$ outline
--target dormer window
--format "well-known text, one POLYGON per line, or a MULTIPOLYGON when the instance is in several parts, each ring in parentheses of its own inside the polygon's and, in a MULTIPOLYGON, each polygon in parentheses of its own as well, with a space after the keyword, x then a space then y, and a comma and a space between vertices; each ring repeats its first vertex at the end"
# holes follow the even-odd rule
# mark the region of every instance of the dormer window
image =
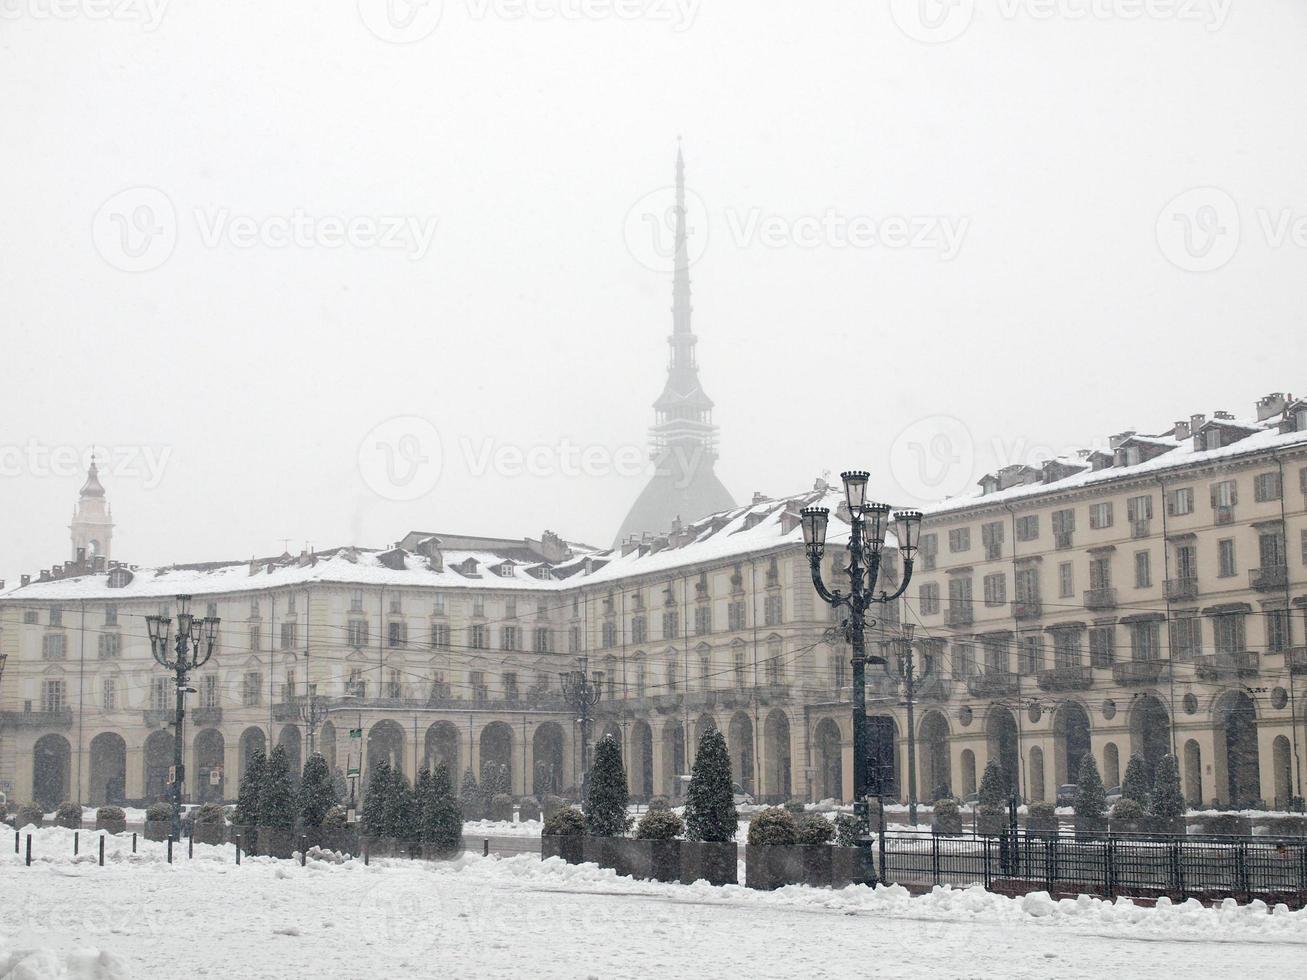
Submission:
POLYGON ((506 578, 513 577, 515 566, 511 563, 503 563, 498 568, 498 574, 502 577, 506 578))

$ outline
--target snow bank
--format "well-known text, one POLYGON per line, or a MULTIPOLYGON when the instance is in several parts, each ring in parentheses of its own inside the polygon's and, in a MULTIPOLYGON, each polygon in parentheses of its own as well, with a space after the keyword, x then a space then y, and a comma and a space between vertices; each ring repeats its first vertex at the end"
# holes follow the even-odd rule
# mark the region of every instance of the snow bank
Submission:
MULTIPOLYGON (((131 974, 124 962, 114 955, 94 948, 76 949, 62 953, 49 948, 15 949, 8 952, 0 952, 0 980, 130 980, 131 974)), ((0 950, 4 944, 0 939, 0 950)))

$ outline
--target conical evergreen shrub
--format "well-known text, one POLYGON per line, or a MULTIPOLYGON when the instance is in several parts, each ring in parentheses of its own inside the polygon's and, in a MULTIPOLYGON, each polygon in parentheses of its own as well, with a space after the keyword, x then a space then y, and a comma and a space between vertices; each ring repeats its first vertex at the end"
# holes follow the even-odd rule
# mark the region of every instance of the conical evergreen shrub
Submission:
POLYGON ((300 784, 298 808, 302 827, 316 830, 321 828, 328 812, 340 801, 328 766, 322 754, 316 753, 306 762, 300 784))
POLYGON ((1150 795, 1145 763, 1143 757, 1136 753, 1131 756, 1128 762, 1121 788, 1122 799, 1128 799, 1134 801, 1142 808, 1147 809, 1150 795))
POLYGON ((1077 821, 1088 823, 1102 822, 1106 812, 1106 794, 1096 762, 1091 752, 1086 752, 1082 759, 1079 770, 1077 788, 1074 804, 1074 809, 1077 821))
POLYGON ((627 782, 619 745, 616 740, 609 736, 602 739, 596 747, 595 761, 591 771, 588 795, 584 809, 588 833, 592 836, 614 837, 623 835, 629 827, 627 782))
POLYGON ((731 767, 724 736, 714 728, 706 732, 700 741, 692 771, 685 808, 686 838, 693 841, 722 842, 734 840, 738 822, 734 801, 731 767))
POLYGON ((418 815, 417 824, 418 834, 417 839, 425 843, 431 840, 428 815, 433 808, 434 794, 433 778, 430 768, 424 767, 419 771, 414 790, 414 805, 418 815))
POLYGON ((459 799, 464 819, 471 821, 483 819, 485 811, 482 792, 478 784, 473 770, 469 767, 464 774, 459 793, 459 799))
POLYGON ((1187 804, 1182 793, 1178 763, 1175 756, 1169 754, 1159 760, 1150 801, 1149 811, 1152 816, 1165 820, 1171 820, 1184 816, 1187 811, 1187 804))
POLYGON ((1005 808, 1007 795, 1007 783, 1002 769, 997 760, 991 759, 987 764, 983 773, 978 795, 978 805, 991 812, 1000 812, 1005 808))
POLYGON ((367 792, 364 798, 361 815, 364 834, 374 837, 385 836, 386 826, 387 798, 390 792, 392 782, 390 765, 386 760, 380 760, 370 767, 367 792))
POLYGON ((266 756, 261 749, 255 749, 249 756, 244 776, 241 781, 238 793, 238 798, 232 820, 235 826, 252 827, 258 824, 260 816, 260 799, 267 766, 266 756))
POLYGON ((284 746, 276 746, 269 758, 259 801, 259 826, 288 830, 293 828, 296 816, 295 796, 292 787, 289 760, 284 746))
POLYGON ((383 821, 386 836, 404 842, 415 842, 419 840, 420 831, 415 818, 415 802, 413 792, 403 774, 392 768, 390 778, 391 784, 386 797, 386 803, 383 821))
POLYGON ((463 818, 458 802, 454 796, 448 769, 442 763, 431 775, 428 807, 422 816, 426 835, 423 839, 433 844, 440 854, 451 854, 457 852, 461 846, 463 818))

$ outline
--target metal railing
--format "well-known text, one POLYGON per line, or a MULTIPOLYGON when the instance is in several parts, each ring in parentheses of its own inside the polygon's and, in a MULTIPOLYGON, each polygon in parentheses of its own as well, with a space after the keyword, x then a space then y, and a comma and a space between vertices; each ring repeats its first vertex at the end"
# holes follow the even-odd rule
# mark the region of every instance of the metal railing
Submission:
POLYGON ((1086 609, 1096 610, 1116 608, 1117 604, 1117 593, 1115 587, 1104 587, 1086 590, 1083 597, 1083 603, 1086 609))
POLYGON ((1168 601, 1182 601, 1194 599, 1199 595, 1199 580, 1194 576, 1165 579, 1165 596, 1168 601))
POLYGON ((1286 565, 1273 565, 1249 570, 1249 580, 1250 588, 1260 591, 1276 591, 1284 589, 1288 583, 1288 569, 1286 565))
POLYGON ((1204 680, 1216 681, 1239 677, 1248 677, 1257 676, 1260 658, 1256 652, 1237 652, 1235 653, 1221 653, 1193 658, 1198 676, 1204 680))
POLYGON ((986 671, 969 678, 967 684, 971 696, 979 698, 986 698, 1010 696, 1016 693, 1018 684, 1018 675, 1009 672, 999 671, 986 671))
POLYGON ((1113 677, 1117 684, 1128 686, 1157 684, 1167 668, 1167 662, 1162 660, 1134 660, 1115 663, 1112 667, 1113 677))
POLYGON ((1039 672, 1037 682, 1040 689, 1049 692, 1081 691, 1090 689, 1093 683, 1093 668, 1081 666, 1065 666, 1050 669, 1039 672))

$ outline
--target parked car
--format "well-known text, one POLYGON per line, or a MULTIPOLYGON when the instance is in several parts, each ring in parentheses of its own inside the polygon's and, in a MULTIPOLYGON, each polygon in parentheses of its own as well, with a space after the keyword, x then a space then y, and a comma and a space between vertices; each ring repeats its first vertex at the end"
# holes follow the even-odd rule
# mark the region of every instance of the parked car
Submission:
POLYGON ((1059 807, 1066 807, 1073 806, 1078 788, 1077 784, 1068 784, 1061 785, 1058 789, 1056 799, 1056 805, 1059 807))
POLYGON ((733 783, 734 804, 737 806, 746 805, 752 805, 755 799, 743 789, 739 783, 733 783))

